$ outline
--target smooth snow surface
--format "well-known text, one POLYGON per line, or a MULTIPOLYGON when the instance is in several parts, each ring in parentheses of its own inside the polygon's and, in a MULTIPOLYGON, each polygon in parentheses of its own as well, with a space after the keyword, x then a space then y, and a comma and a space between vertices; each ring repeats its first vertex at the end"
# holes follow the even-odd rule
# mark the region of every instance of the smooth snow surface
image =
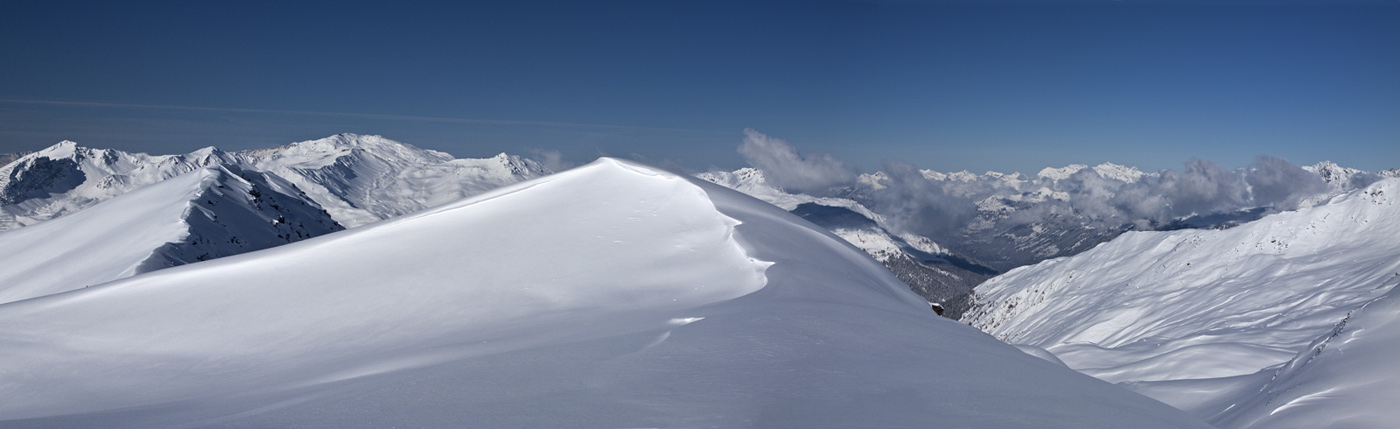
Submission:
POLYGON ((409 216, 275 248, 150 273, 95 287, 0 306, 0 427, 695 427, 1207 427, 1170 407, 1030 356, 970 328, 941 317, 861 251, 789 213, 724 188, 622 161, 603 159, 582 168, 510 186, 409 216))
MULTIPOLYGON (((1226 426, 1247 426, 1261 414, 1311 412, 1342 419, 1348 410, 1366 409, 1369 399, 1330 409, 1344 398, 1367 397, 1368 392, 1390 390, 1379 397, 1390 398, 1400 389, 1393 360, 1396 343, 1382 344, 1388 330, 1369 335, 1367 326, 1390 326, 1393 304, 1372 303, 1400 283, 1400 182, 1389 178, 1316 207, 1277 214, 1227 230, 1193 230, 1128 233, 1084 253, 1014 270, 977 287, 975 308, 962 319, 1008 342, 1047 348, 1072 368, 1126 386, 1226 426), (1340 337, 1325 341, 1331 345, 1319 349, 1319 338, 1333 336, 1334 331, 1369 341, 1353 347, 1337 347, 1340 337), (1279 371, 1279 365, 1289 362, 1305 369, 1279 371), (1365 315, 1365 324, 1356 329, 1356 312, 1365 315), (1355 363, 1357 373, 1351 374, 1340 362, 1355 363), (1306 363, 1318 349, 1322 354, 1312 364, 1306 363)), ((1319 425, 1279 417, 1259 427, 1315 427, 1319 425)), ((1400 421, 1400 412, 1391 407, 1372 407, 1370 421, 1379 413, 1391 422, 1400 421)))

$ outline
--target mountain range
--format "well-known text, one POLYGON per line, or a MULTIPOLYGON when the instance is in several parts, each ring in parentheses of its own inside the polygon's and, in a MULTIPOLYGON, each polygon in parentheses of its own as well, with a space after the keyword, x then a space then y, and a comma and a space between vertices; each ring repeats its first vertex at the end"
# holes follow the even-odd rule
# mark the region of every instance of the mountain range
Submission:
POLYGON ((1399 214, 1400 170, 1367 173, 1326 162, 1302 168, 1271 158, 1232 172, 1199 161, 1182 172, 1147 173, 1113 164, 1044 169, 1035 176, 900 169, 861 175, 852 184, 808 195, 773 186, 760 168, 682 176, 636 163, 606 158, 560 175, 517 155, 465 160, 374 136, 343 134, 271 149, 231 152, 208 147, 185 155, 153 156, 60 143, 0 167, 0 391, 17 400, 0 407, 0 426, 211 426, 556 425, 648 426, 889 425, 1250 427, 1385 426, 1400 383, 1387 358, 1396 354, 1399 214), (1170 404, 1184 414, 1121 388, 1170 404))
POLYGON ((457 159, 446 153, 422 149, 376 136, 344 134, 270 149, 229 152, 210 147, 186 154, 153 156, 108 149, 89 149, 67 141, 22 157, 0 168, 0 231, 33 224, 74 212, 138 188, 204 167, 220 165, 276 175, 299 189, 345 227, 353 227, 438 205, 511 183, 551 173, 533 160, 505 154, 485 159, 457 159))
POLYGON ((859 249, 791 213, 720 186, 626 161, 602 159, 580 168, 519 183, 403 216, 272 248, 140 274, 105 284, 0 305, 0 396, 0 425, 8 427, 162 427, 723 426, 874 426, 1209 427, 1173 408, 1026 354, 965 325, 935 315, 922 300, 859 249))

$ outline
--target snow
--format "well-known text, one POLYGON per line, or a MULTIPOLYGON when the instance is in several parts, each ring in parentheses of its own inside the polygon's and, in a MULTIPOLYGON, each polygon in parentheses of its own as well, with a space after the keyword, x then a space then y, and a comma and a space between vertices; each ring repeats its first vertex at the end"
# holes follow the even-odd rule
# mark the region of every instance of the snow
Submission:
POLYGON ((1351 313, 1332 330, 1322 335, 1287 364, 1273 373, 1273 377, 1261 388, 1253 390, 1260 393, 1226 412, 1219 420, 1228 426, 1257 428, 1292 427, 1374 428, 1392 426, 1400 415, 1395 409, 1395 404, 1400 404, 1400 372, 1396 372, 1395 357, 1400 354, 1400 289, 1392 288, 1386 295, 1371 301, 1351 313))
POLYGON ((754 168, 744 168, 732 172, 714 171, 697 174, 697 178, 729 188, 759 199, 789 211, 804 203, 814 203, 826 206, 847 208, 877 222, 883 222, 883 217, 875 213, 854 200, 842 198, 820 197, 797 193, 791 193, 768 184, 761 171, 754 168))
POLYGON ((291 182, 328 210, 337 221, 351 228, 451 202, 506 185, 549 174, 548 170, 535 162, 503 153, 487 159, 456 159, 446 153, 418 148, 378 136, 341 134, 327 138, 296 143, 278 148, 237 153, 234 161, 255 170, 271 172, 291 182))
POLYGON ((1135 167, 1130 167, 1109 163, 1103 163, 1093 168, 1101 177, 1126 183, 1133 183, 1139 180, 1147 174, 1142 172, 1135 167))
MULTIPOLYGON (((1231 229, 1128 233, 1077 256, 1051 260, 1009 272, 977 287, 975 309, 965 314, 963 320, 1005 341, 1045 348, 1075 370, 1126 386, 1226 426, 1245 426, 1250 419, 1222 413, 1229 407, 1236 413, 1283 412, 1280 400, 1242 412, 1247 401, 1263 401, 1259 385, 1273 378, 1279 366, 1314 348, 1316 341, 1353 313, 1400 285, 1400 203, 1400 180, 1389 179, 1334 199, 1325 205, 1272 215, 1231 229)), ((1380 383, 1385 387, 1359 387, 1328 375, 1315 375, 1330 380, 1292 391, 1287 396, 1333 384, 1340 390, 1304 400, 1300 404, 1324 403, 1323 397, 1354 397, 1347 389, 1357 388, 1360 396, 1373 389, 1400 389, 1400 385, 1380 383)), ((1376 311, 1362 310, 1372 324, 1387 324, 1376 311)), ((1390 379, 1395 372, 1373 363, 1379 377, 1390 379)), ((1270 388, 1280 392, 1289 381, 1277 377, 1270 388)), ((1362 363, 1383 357, 1349 353, 1362 363)), ((1391 413, 1384 409, 1373 409, 1365 413, 1391 413)), ((1390 422, 1400 418, 1400 414, 1387 414, 1390 422)))
POLYGON ((1036 174, 1038 178, 1056 181, 1066 179, 1075 173, 1089 167, 1087 165, 1079 164, 1072 164, 1066 167, 1056 168, 1046 167, 1036 174))
POLYGON ((784 211, 716 185, 623 161, 603 159, 592 164, 372 225, 259 251, 139 275, 107 284, 0 306, 0 426, 196 427, 699 426, 1208 427, 1176 410, 1018 351, 962 324, 938 317, 916 296, 860 250, 784 211))
POLYGON ((84 148, 71 141, 64 141, 45 149, 25 156, 0 168, 0 232, 38 223, 73 213, 132 190, 211 165, 216 162, 217 154, 203 154, 153 156, 142 154, 131 154, 114 150, 84 148))
POLYGON ((418 148, 377 136, 341 134, 326 138, 296 143, 277 148, 228 153, 209 146, 187 154, 154 156, 107 149, 89 149, 68 140, 0 167, 0 232, 61 217, 141 187, 205 167, 222 165, 243 170, 273 173, 306 194, 344 226, 353 227, 447 203, 505 185, 551 173, 536 162, 508 154, 482 159, 456 159, 446 153, 418 148))
POLYGON ((224 167, 207 167, 135 190, 64 217, 0 234, 0 293, 0 303, 36 297, 90 286, 161 268, 270 247, 343 229, 318 207, 297 196, 296 189, 271 177, 224 167))
POLYGON ((133 275, 141 262, 148 258, 152 250, 166 243, 182 240, 188 230, 179 220, 188 208, 188 202, 196 197, 208 175, 196 173, 185 175, 128 193, 119 199, 114 199, 68 216, 29 227, 0 233, 0 260, 5 261, 0 272, 0 302, 7 302, 75 289, 133 275))

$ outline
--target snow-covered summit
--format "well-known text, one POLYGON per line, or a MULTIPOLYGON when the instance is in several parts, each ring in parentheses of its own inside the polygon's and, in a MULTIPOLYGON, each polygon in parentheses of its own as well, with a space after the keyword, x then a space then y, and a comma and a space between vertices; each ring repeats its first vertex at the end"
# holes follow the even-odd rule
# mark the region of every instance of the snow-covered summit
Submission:
POLYGON ((628 162, 604 159, 581 168, 507 187, 393 220, 257 252, 148 273, 97 287, 0 306, 0 374, 23 374, 0 383, 0 421, 37 425, 125 427, 214 426, 288 427, 469 426, 839 426, 1207 427, 1176 410, 1022 353, 964 325, 941 318, 863 252, 773 206, 716 185, 628 162))
POLYGON ((1127 183, 1133 183, 1137 181, 1147 174, 1134 167, 1123 166, 1107 162, 1093 167, 1094 171, 1104 178, 1127 183))
POLYGON ((352 227, 432 207, 512 183, 549 174, 548 170, 535 161, 503 153, 492 158, 478 159, 456 159, 446 153, 422 149, 378 136, 341 134, 327 138, 296 143, 278 148, 237 153, 237 162, 257 170, 270 172, 289 180, 323 206, 342 224, 352 227))
POLYGON ((408 164, 442 163, 455 159, 447 153, 419 148, 375 135, 361 135, 350 133, 343 133, 320 139, 298 142, 275 148, 245 151, 240 154, 248 158, 253 158, 265 163, 274 163, 291 168, 312 169, 325 167, 338 162, 341 157, 360 157, 370 154, 375 158, 391 163, 408 164))
POLYGON ((1302 166, 1303 169, 1318 175, 1328 184, 1339 187, 1352 184, 1354 179, 1367 173, 1362 170, 1344 167, 1330 161, 1323 161, 1311 166, 1302 166))
POLYGON ((1083 164, 1072 164, 1065 167, 1058 168, 1046 167, 1037 173, 1037 177, 1050 180, 1062 180, 1068 178, 1069 176, 1082 170, 1088 168, 1088 166, 1083 164))

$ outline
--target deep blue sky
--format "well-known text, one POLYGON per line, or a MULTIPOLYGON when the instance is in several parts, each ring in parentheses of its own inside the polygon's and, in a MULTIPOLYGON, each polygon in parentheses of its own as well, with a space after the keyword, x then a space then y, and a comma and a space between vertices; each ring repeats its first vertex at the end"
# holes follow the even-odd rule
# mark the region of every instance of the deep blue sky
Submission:
POLYGON ((746 126, 791 142, 803 151, 831 153, 870 172, 889 158, 939 170, 1034 172, 1045 166, 1112 161, 1151 170, 1175 168, 1194 156, 1238 168, 1260 155, 1281 156, 1301 165, 1326 160, 1368 170, 1400 167, 1400 1, 1314 2, 1236 2, 1231 6, 1206 5, 1204 1, 962 2, 729 2, 721 1, 489 2, 78 2, 5 0, 0 12, 0 152, 34 150, 67 138, 88 146, 176 154, 212 144, 230 150, 273 146, 345 132, 379 135, 463 157, 557 149, 576 163, 604 154, 696 168, 743 166, 736 149, 746 126))

